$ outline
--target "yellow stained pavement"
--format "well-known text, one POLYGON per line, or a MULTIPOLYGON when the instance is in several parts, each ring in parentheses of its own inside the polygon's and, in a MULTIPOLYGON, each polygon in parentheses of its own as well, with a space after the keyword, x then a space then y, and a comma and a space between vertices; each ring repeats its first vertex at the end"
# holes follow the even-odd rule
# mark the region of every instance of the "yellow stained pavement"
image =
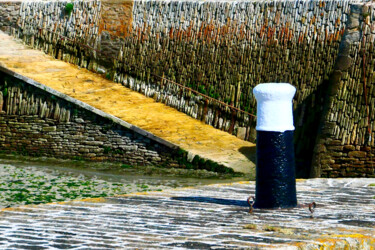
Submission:
POLYGON ((218 130, 195 119, 185 114, 125 87, 120 84, 110 81, 97 74, 76 66, 53 58, 40 51, 29 48, 4 33, 0 32, 0 64, 9 69, 81 101, 143 129, 159 137, 175 144, 188 151, 201 157, 221 163, 239 172, 254 173, 254 164, 255 144, 241 140, 225 132, 218 130))

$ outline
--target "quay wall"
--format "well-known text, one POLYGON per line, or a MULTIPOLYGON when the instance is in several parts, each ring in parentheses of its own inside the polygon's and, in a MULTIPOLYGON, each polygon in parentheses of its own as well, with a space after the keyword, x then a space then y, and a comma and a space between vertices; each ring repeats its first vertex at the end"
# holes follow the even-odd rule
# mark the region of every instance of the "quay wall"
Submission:
POLYGON ((373 4, 367 1, 347 0, 321 1, 310 0, 302 1, 161 1, 147 0, 143 1, 95 0, 91 1, 73 1, 74 9, 67 14, 65 1, 18 2, 19 11, 12 20, 17 20, 15 24, 5 25, 10 33, 22 39, 27 43, 56 57, 100 73, 113 80, 175 108, 215 127, 233 134, 245 140, 255 141, 256 102, 252 92, 253 87, 262 82, 289 82, 298 89, 294 99, 295 143, 298 177, 314 176, 319 177, 374 176, 373 156, 374 136, 374 103, 373 45, 375 36, 375 16, 373 4), (228 104, 245 112, 236 111, 227 106, 228 104), (180 84, 190 89, 183 88, 174 83, 180 84))
POLYGON ((326 93, 325 104, 320 122, 320 129, 318 133, 314 153, 311 176, 338 177, 374 177, 375 173, 374 145, 375 97, 375 50, 374 46, 375 22, 375 5, 352 4, 350 14, 340 47, 338 57, 329 81, 329 88, 326 93))

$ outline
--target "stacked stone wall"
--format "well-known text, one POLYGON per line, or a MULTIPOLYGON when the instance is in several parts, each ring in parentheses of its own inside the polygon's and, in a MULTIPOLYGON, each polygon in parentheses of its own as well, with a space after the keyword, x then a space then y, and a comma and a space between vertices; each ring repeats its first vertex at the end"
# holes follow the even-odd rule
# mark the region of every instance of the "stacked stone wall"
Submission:
POLYGON ((252 87, 261 82, 289 82, 296 86, 299 91, 295 99, 295 108, 306 101, 328 77, 335 61, 348 10, 348 1, 330 1, 322 4, 316 1, 305 1, 301 2, 287 1, 205 2, 201 1, 183 2, 136 1, 133 10, 133 31, 125 40, 125 45, 122 54, 124 63, 120 65, 125 72, 117 75, 116 80, 122 82, 134 89, 140 89, 145 93, 213 126, 226 131, 238 132, 238 128, 246 128, 244 140, 250 139, 249 132, 254 126, 249 116, 240 112, 234 113, 227 107, 193 94, 188 91, 184 91, 174 85, 154 77, 153 74, 160 75, 245 111, 255 114, 255 100, 252 94, 252 87), (139 81, 134 83, 126 79, 128 75, 135 76, 139 81))
POLYGON ((12 28, 15 29, 17 26, 17 24, 20 19, 20 14, 19 16, 20 11, 21 1, 13 1, 5 2, 7 1, 3 2, 0 2, 0 30, 4 31, 5 32, 10 33, 12 28))
MULTIPOLYGON (((368 22, 365 33, 366 43, 370 50, 374 41, 373 8, 367 1, 347 0, 323 1, 207 1, 123 1, 109 0, 105 1, 74 2, 73 14, 68 17, 64 11, 65 2, 22 3, 21 19, 15 32, 26 42, 56 57, 100 73, 133 89, 184 112, 217 128, 232 133, 245 140, 255 140, 255 119, 245 113, 237 112, 209 98, 213 98, 255 115, 257 106, 251 91, 256 84, 264 82, 288 82, 297 87, 297 94, 294 99, 295 127, 295 139, 298 175, 306 177, 311 172, 315 176, 349 176, 359 168, 353 166, 366 164, 365 170, 358 170, 359 176, 371 176, 372 162, 370 153, 373 142, 369 142, 365 118, 367 114, 362 93, 361 43, 352 43, 350 49, 342 49, 350 32, 363 29, 356 23, 368 22), (353 5, 368 5, 368 11, 358 15, 358 21, 352 18, 358 14, 351 11, 353 5), (204 97, 159 77, 174 81, 210 97, 204 97), (346 63, 344 53, 349 53, 353 62, 348 69, 341 69, 346 63), (81 44, 89 45, 96 50, 88 49, 81 44), (39 30, 40 26, 54 31, 39 30), (67 37, 63 40, 59 35, 67 37)), ((373 103, 372 92, 372 54, 366 51, 366 69, 369 107, 371 120, 373 103)))
POLYGON ((350 1, 287 1, 205 2, 201 1, 191 2, 178 2, 138 1, 134 3, 133 16, 133 33, 126 38, 123 54, 124 64, 120 64, 124 70, 124 74, 118 73, 116 81, 123 82, 127 86, 145 93, 217 128, 234 133, 246 140, 255 140, 255 121, 252 117, 240 112, 235 113, 227 107, 180 89, 173 84, 157 79, 153 74, 161 75, 221 101, 256 115, 256 101, 252 94, 253 87, 262 82, 289 82, 298 88, 294 101, 296 128, 295 138, 298 170, 299 176, 306 176, 306 165, 310 165, 317 126, 320 115, 326 84, 335 63, 349 10, 350 1), (129 80, 128 75, 135 76, 138 81, 129 80))
POLYGON ((74 2, 75 7, 70 17, 63 13, 66 2, 31 3, 23 3, 21 11, 21 22, 18 34, 26 42, 56 57, 100 73, 133 89, 186 113, 219 129, 232 133, 245 140, 255 141, 255 120, 253 116, 233 110, 224 105, 173 84, 160 78, 162 76, 222 102, 252 114, 256 115, 256 103, 252 93, 253 86, 261 82, 289 82, 296 86, 298 90, 294 103, 297 128, 296 133, 296 150, 300 175, 306 175, 305 165, 310 165, 314 143, 314 134, 323 101, 322 96, 325 90, 324 81, 328 79, 335 62, 348 13, 349 1, 298 1, 257 1, 235 2, 228 1, 212 2, 201 1, 189 2, 135 1, 134 3, 125 1, 82 2, 74 2), (78 43, 88 44, 102 53, 84 47, 78 43), (59 34, 73 40, 61 40, 59 34), (85 27, 89 25, 90 29, 80 28, 75 31, 76 27, 85 27), (39 30, 40 26, 47 29, 39 30), (53 33, 46 30, 55 30, 53 33))
POLYGON ((97 60, 98 56, 95 50, 87 50, 85 46, 97 48, 100 40, 98 35, 100 18, 101 2, 96 0, 88 1, 45 1, 22 2, 19 13, 20 17, 16 28, 11 33, 22 39, 25 43, 43 51, 48 54, 62 60, 93 70, 98 70, 97 60), (73 5, 72 12, 67 9, 68 3, 73 5))
POLYGON ((347 28, 341 46, 338 59, 331 77, 331 84, 328 96, 321 129, 315 150, 315 159, 312 176, 333 177, 375 177, 374 139, 375 131, 375 61, 375 50, 374 46, 375 34, 375 4, 352 4, 347 28))
POLYGON ((223 102, 255 115, 255 100, 252 94, 252 89, 258 82, 279 81, 290 82, 302 90, 296 97, 295 102, 296 107, 312 96, 328 75, 334 63, 340 39, 344 29, 349 1, 330 1, 324 2, 310 1, 296 2, 292 1, 202 2, 179 2, 139 1, 133 2, 119 1, 89 2, 74 2, 75 8, 70 16, 64 13, 65 2, 47 2, 23 3, 21 13, 22 20, 19 35, 27 42, 57 57, 106 74, 111 78, 177 109, 220 129, 231 132, 246 140, 254 140, 254 120, 245 113, 235 112, 226 106, 184 90, 155 76, 163 76, 223 102), (97 61, 112 61, 113 68, 98 70, 97 61), (84 49, 78 42, 82 42, 102 51, 101 53, 84 49), (44 29, 50 30, 74 40, 62 40, 56 35, 52 34, 44 29))

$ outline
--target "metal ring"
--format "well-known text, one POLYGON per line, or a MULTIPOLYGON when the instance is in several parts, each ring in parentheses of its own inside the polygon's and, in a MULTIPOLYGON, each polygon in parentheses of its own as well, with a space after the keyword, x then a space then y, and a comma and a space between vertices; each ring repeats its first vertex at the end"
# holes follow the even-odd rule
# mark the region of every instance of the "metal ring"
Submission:
POLYGON ((253 206, 255 202, 255 197, 253 196, 249 196, 247 200, 248 203, 250 208, 249 209, 249 213, 252 213, 253 211, 253 206))
POLYGON ((312 213, 314 213, 316 207, 316 203, 314 202, 313 202, 309 204, 309 211, 312 213))

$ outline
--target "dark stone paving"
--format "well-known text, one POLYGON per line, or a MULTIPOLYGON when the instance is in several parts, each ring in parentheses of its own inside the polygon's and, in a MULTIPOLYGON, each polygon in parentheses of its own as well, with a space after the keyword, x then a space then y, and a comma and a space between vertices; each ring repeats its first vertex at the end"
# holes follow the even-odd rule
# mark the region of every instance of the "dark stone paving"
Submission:
POLYGON ((375 187, 368 185, 375 183, 375 179, 313 179, 297 182, 298 200, 301 205, 316 201, 317 207, 312 217, 307 207, 284 210, 256 210, 250 215, 246 203, 247 196, 254 194, 254 182, 236 183, 229 185, 212 185, 195 188, 176 189, 146 194, 139 194, 103 199, 91 199, 58 204, 49 204, 9 209, 2 209, 0 216, 0 249, 42 249, 46 248, 67 249, 109 249, 120 248, 205 249, 285 248, 290 249, 306 248, 310 249, 335 247, 339 249, 345 247, 371 249, 375 248, 375 187))

